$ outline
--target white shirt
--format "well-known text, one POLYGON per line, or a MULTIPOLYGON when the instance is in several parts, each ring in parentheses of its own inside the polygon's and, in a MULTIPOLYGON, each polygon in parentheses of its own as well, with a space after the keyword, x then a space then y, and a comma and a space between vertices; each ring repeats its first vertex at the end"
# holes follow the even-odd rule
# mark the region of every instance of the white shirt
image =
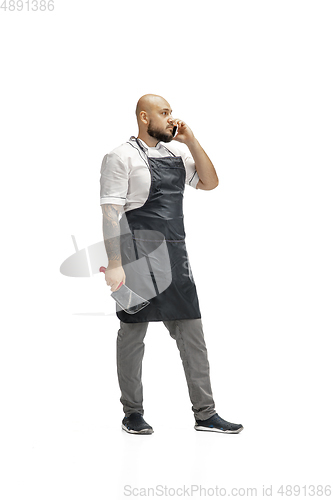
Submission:
MULTIPOLYGON (((137 144, 134 136, 131 136, 129 142, 122 144, 104 156, 101 167, 100 190, 100 205, 105 204, 113 204, 122 205, 125 212, 143 206, 148 197, 151 183, 151 177, 148 165, 148 161, 144 153, 137 144)), ((181 156, 186 170, 186 184, 196 188, 199 178, 195 168, 195 162, 189 152, 185 152, 178 148, 174 141, 167 143, 160 142, 154 147, 150 147, 142 140, 138 139, 149 157, 168 157, 172 156, 167 149, 168 149, 177 156, 181 156)))

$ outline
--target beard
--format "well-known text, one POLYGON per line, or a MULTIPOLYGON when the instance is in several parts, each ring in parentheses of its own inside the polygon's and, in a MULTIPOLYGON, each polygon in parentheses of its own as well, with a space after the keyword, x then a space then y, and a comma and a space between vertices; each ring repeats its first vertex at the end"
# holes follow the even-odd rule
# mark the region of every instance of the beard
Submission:
POLYGON ((168 133, 165 131, 158 130, 152 123, 149 123, 148 127, 147 132, 150 136, 160 141, 167 142, 171 142, 173 139, 173 135, 170 133, 168 133))

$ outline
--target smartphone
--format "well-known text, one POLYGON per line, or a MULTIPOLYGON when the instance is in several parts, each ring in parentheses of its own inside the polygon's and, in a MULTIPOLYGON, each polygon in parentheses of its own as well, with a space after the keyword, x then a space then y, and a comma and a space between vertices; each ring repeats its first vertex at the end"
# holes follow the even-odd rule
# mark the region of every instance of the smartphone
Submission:
POLYGON ((173 128, 172 134, 174 138, 175 137, 177 133, 178 127, 176 124, 173 128))

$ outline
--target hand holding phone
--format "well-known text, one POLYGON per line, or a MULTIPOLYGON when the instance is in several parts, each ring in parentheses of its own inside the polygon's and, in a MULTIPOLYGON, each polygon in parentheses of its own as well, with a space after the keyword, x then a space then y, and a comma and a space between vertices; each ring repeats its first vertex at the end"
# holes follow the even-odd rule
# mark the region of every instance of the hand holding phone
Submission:
POLYGON ((172 120, 174 125, 172 133, 173 134, 173 138, 177 141, 185 144, 193 140, 194 136, 193 132, 185 122, 179 119, 172 120))

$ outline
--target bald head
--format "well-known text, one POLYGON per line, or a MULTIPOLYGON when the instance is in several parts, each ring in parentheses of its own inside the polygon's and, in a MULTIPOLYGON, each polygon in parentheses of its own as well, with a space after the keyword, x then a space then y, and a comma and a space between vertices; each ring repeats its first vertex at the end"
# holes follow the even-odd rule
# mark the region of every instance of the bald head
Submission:
POLYGON ((139 131, 138 137, 144 141, 149 146, 155 146, 158 141, 170 142, 173 138, 173 132, 172 134, 173 124, 172 111, 168 102, 163 97, 153 94, 146 94, 141 97, 138 102, 136 108, 136 113, 139 131))
POLYGON ((166 107, 170 108, 169 104, 163 97, 153 94, 145 94, 138 100, 136 108, 136 113, 138 124, 140 120, 140 112, 146 112, 150 116, 154 111, 160 107, 166 107))

